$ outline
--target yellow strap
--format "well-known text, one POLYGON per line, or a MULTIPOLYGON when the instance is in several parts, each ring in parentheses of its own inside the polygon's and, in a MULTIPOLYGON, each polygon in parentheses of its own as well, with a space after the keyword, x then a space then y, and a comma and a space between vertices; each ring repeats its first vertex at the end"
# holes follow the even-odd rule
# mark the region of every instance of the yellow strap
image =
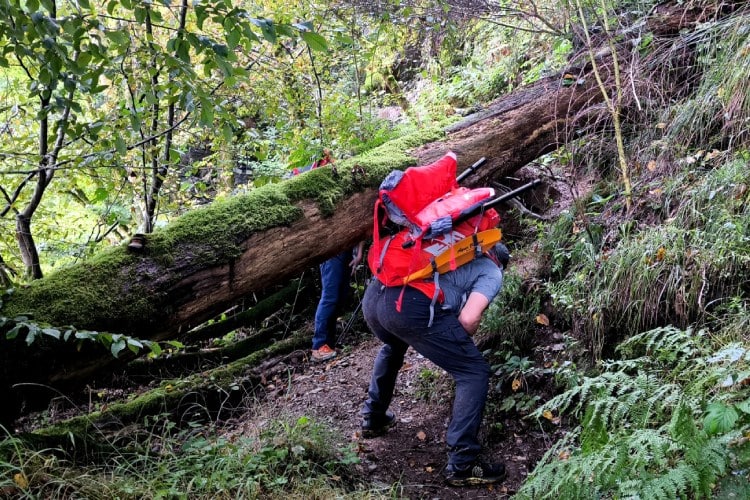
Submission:
POLYGON ((483 253, 502 240, 502 231, 498 228, 492 228, 464 238, 439 254, 434 259, 430 264, 404 278, 404 285, 412 281, 429 277, 436 271, 442 273, 450 271, 451 263, 451 253, 453 250, 455 260, 456 268, 472 260, 476 254, 476 248, 474 242, 475 237, 483 253))

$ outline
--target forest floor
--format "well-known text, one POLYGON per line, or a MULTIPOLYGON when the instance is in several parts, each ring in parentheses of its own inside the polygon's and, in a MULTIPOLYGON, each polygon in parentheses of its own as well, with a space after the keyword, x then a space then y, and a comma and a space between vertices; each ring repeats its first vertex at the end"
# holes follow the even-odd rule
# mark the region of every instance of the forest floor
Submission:
MULTIPOLYGON (((505 482, 489 487, 455 488, 445 485, 442 474, 447 460, 445 435, 452 404, 452 382, 447 374, 412 349, 408 351, 398 381, 391 409, 397 415, 397 423, 382 437, 363 439, 360 430, 361 418, 359 414, 366 396, 373 361, 382 343, 367 333, 350 345, 340 349, 337 357, 325 363, 309 362, 307 353, 298 352, 279 359, 265 375, 264 393, 247 412, 223 423, 223 432, 228 439, 258 435, 268 421, 282 417, 292 420, 305 416, 332 429, 340 447, 353 445, 360 459, 359 469, 374 487, 395 495, 399 498, 430 499, 507 498, 513 495, 537 462, 565 430, 560 424, 545 420, 527 419, 517 413, 508 413, 497 411, 497 403, 503 396, 492 389, 481 437, 486 447, 483 459, 504 462, 508 471, 505 482)), ((534 357, 535 366, 550 366, 566 354, 562 347, 560 334, 540 325, 534 357)), ((541 401, 548 399, 555 389, 551 375, 527 381, 526 390, 539 396, 541 401)))

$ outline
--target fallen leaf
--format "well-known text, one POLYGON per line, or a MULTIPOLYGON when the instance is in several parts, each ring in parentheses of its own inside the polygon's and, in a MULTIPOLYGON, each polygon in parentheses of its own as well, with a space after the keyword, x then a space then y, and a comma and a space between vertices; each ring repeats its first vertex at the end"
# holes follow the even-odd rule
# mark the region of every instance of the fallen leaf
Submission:
POLYGON ((517 390, 521 388, 522 384, 521 380, 517 378, 512 381, 512 385, 511 386, 513 391, 516 392, 517 390))
POLYGON ((545 326, 549 326, 550 323, 548 318, 545 314, 541 313, 536 316, 536 321, 537 323, 545 326))
POLYGON ((666 254, 666 249, 662 246, 657 250, 656 255, 655 257, 657 261, 661 262, 664 258, 666 254))
POLYGON ((564 461, 570 458, 570 452, 567 450, 562 450, 558 455, 558 457, 559 459, 564 461))
POLYGON ((425 467, 425 471, 429 473, 430 473, 434 472, 434 468, 430 466, 426 466, 428 467, 425 467))
POLYGON ((19 473, 14 474, 13 479, 17 486, 22 489, 26 489, 28 486, 28 480, 23 472, 19 472, 19 473))
POLYGON ((657 165, 656 161, 652 160, 650 160, 647 164, 647 169, 652 172, 656 170, 657 165))
POLYGON ((423 431, 419 431, 416 436, 421 441, 425 441, 427 437, 426 433, 423 431))

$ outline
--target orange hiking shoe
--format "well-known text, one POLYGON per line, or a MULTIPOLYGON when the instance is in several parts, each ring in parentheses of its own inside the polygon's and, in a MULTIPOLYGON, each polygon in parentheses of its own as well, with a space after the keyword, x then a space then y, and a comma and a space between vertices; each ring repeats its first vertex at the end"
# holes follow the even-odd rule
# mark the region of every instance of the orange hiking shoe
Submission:
POLYGON ((337 353, 334 349, 331 349, 326 343, 318 349, 312 349, 312 360, 318 362, 326 361, 335 357, 336 357, 337 353))

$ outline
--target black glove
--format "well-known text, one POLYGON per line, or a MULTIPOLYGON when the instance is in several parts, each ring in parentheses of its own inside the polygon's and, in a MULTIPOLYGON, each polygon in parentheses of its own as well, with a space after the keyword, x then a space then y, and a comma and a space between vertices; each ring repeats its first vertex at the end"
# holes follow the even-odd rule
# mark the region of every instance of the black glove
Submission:
POLYGON ((505 269, 508 265, 511 256, 507 247, 502 243, 497 243, 489 252, 492 258, 500 265, 505 269))

